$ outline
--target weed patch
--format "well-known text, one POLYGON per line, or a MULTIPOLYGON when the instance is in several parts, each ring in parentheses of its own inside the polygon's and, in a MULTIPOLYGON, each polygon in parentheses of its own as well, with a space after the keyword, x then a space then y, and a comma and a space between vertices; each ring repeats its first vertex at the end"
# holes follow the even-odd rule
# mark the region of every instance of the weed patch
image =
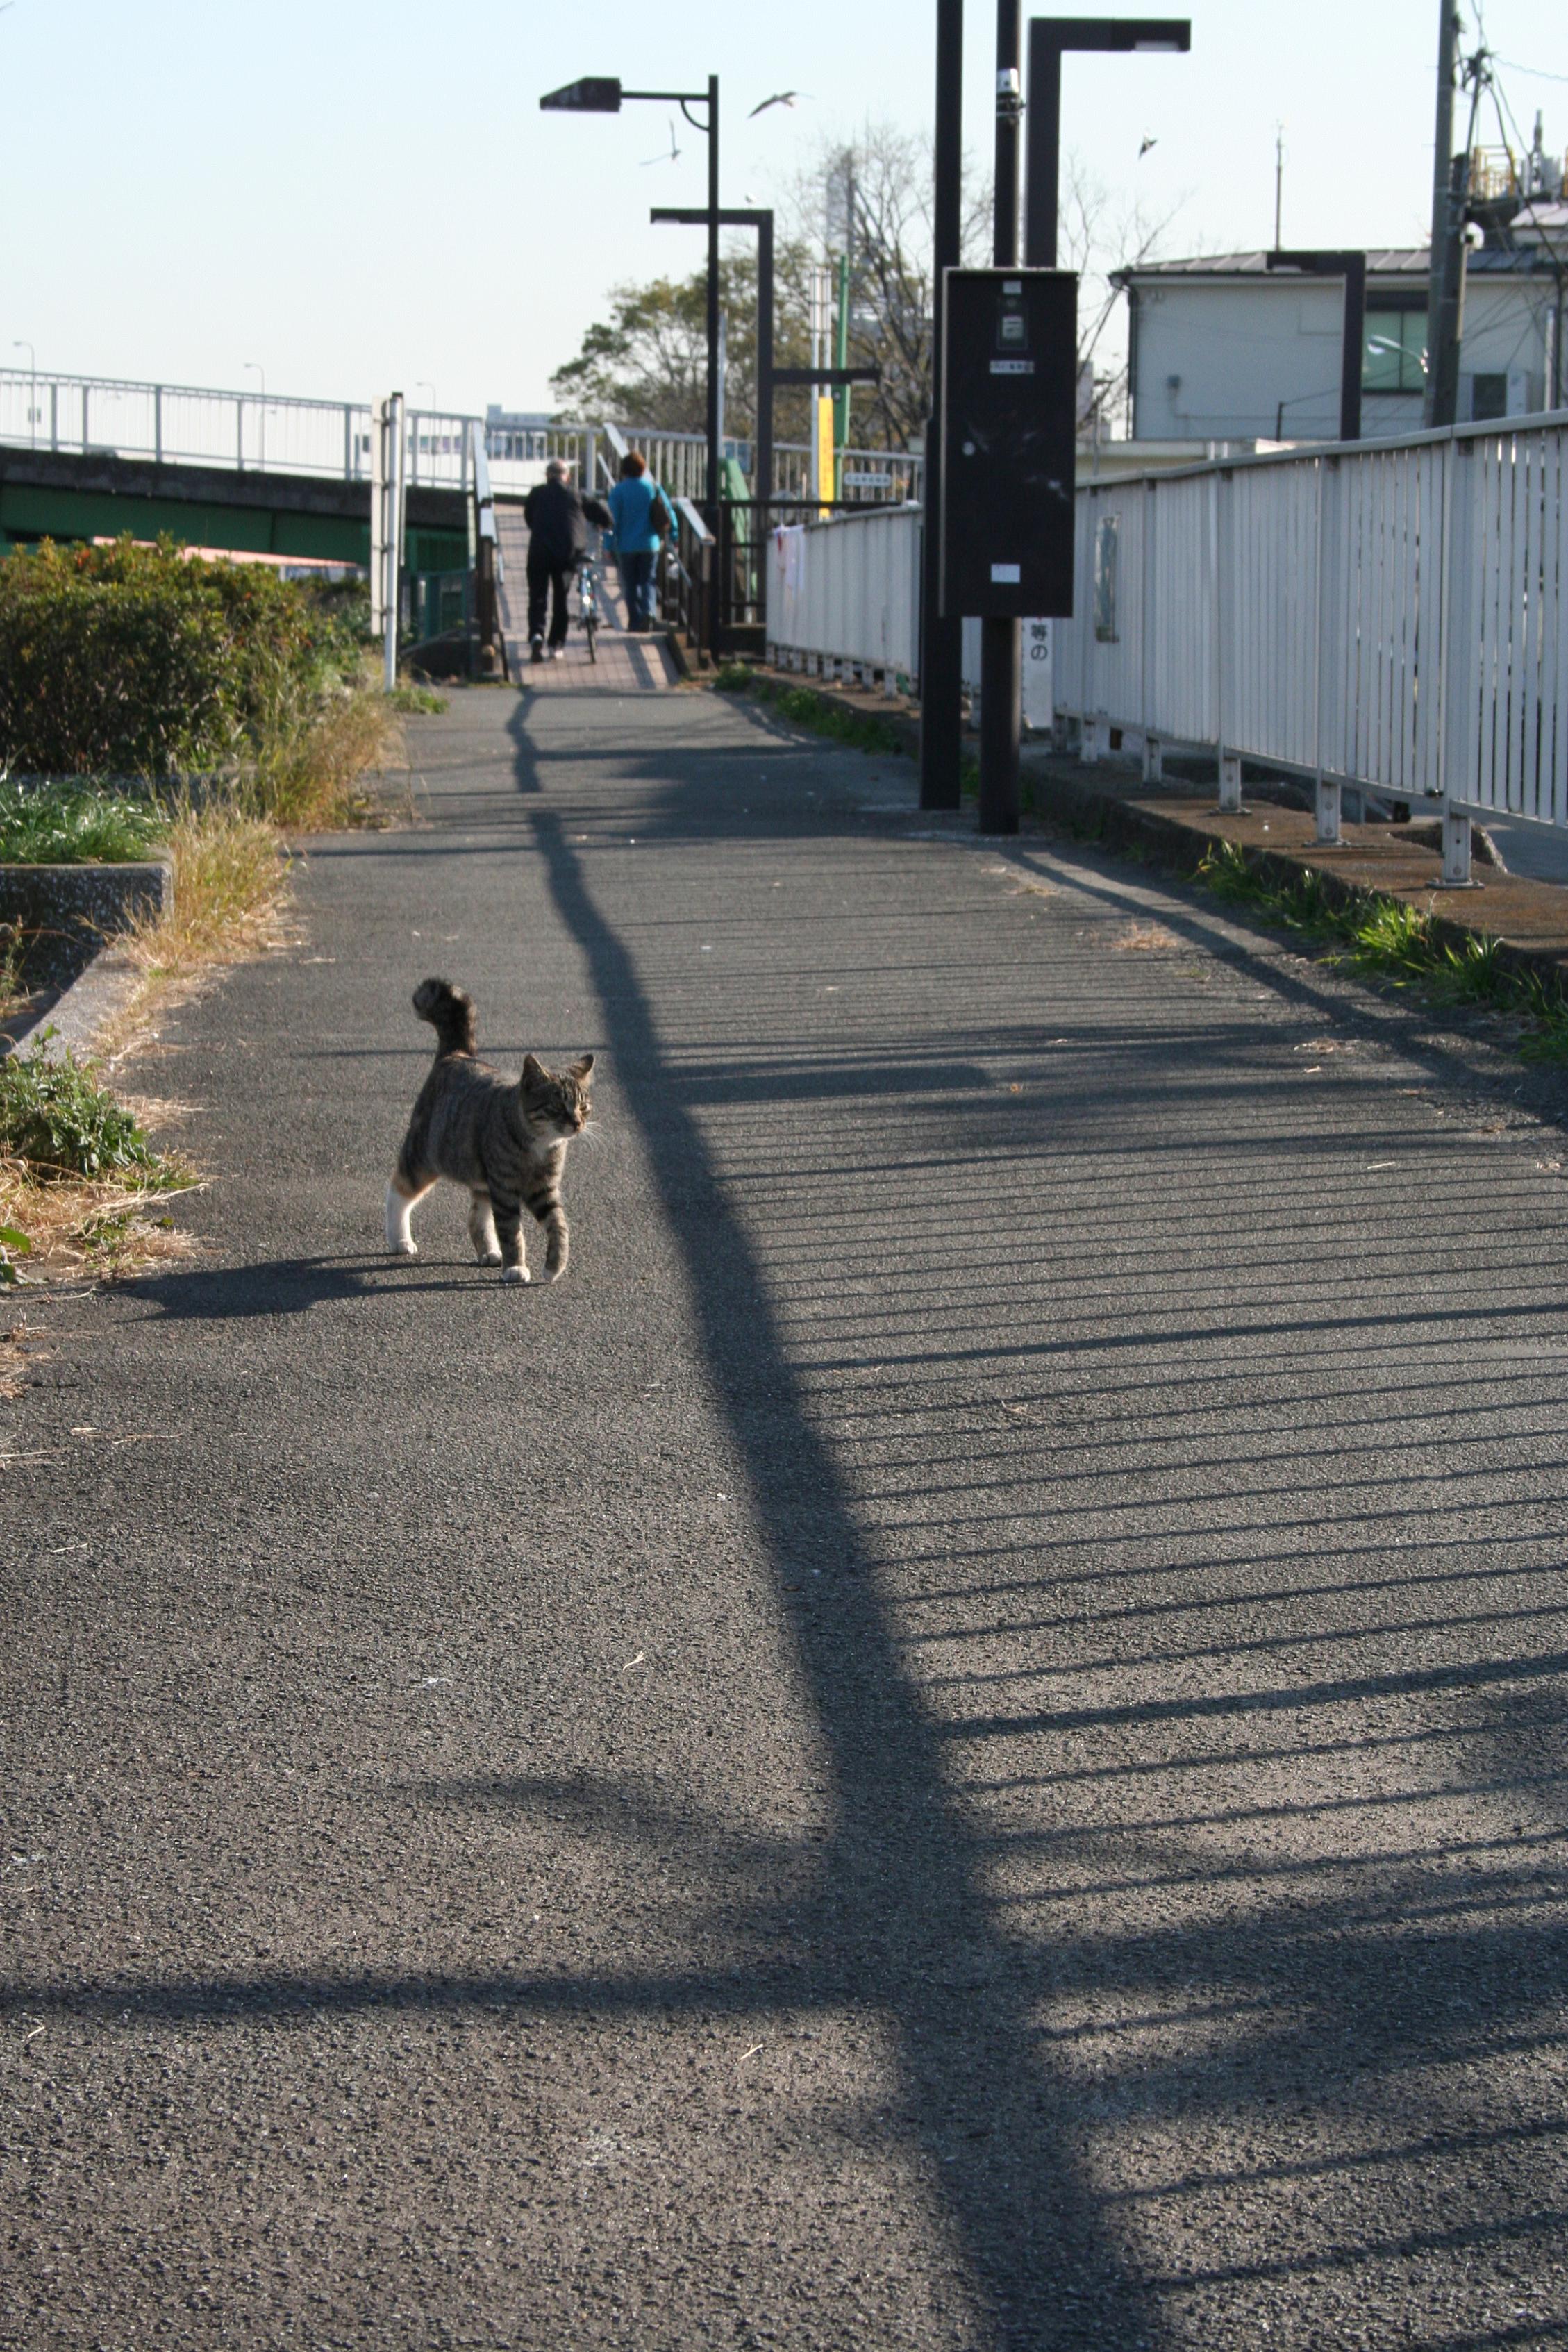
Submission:
POLYGON ((126 861, 145 858, 159 847, 166 826, 162 812, 147 799, 132 799, 71 782, 54 781, 26 787, 0 775, 0 863, 65 864, 126 861))
POLYGON ((27 1054, 12 1055, 0 1064, 0 1154, 24 1163, 37 1182, 74 1176, 96 1179, 130 1171, 143 1184, 154 1176, 161 1164, 134 1117, 68 1054, 50 1058, 43 1048, 48 1031, 27 1054))
POLYGON ((742 664, 731 664, 716 674, 714 685, 731 692, 747 688, 789 723, 865 751, 883 754, 902 752, 905 747, 896 730, 887 722, 841 706, 810 689, 789 686, 763 677, 742 664))
POLYGON ((268 821, 226 801, 198 804, 184 801, 172 808, 163 846, 173 866, 173 905, 167 912, 145 918, 128 930, 121 943, 152 983, 188 981, 205 967, 258 953, 277 942, 289 871, 276 832, 268 821))
POLYGON ((23 1261, 45 1273, 78 1268, 110 1274, 187 1246, 167 1220, 148 1215, 168 1194, 195 1181, 188 1171, 155 1151, 135 1115, 69 1055, 47 1058, 41 1044, 0 1064, 0 1286, 24 1280, 23 1261))
POLYGON ((1208 849, 1197 866, 1195 878, 1220 899, 1240 906, 1330 954, 1331 961, 1390 985, 1415 987, 1436 1005, 1476 1005, 1517 1016, 1531 1025, 1519 1048, 1526 1060, 1568 1061, 1568 996, 1561 982, 1512 963, 1497 940, 1478 933, 1457 942, 1440 937, 1429 915, 1406 902, 1371 892, 1357 892, 1343 900, 1331 894, 1321 874, 1310 866, 1288 880, 1275 880, 1257 872, 1233 844, 1208 849))
POLYGON ((448 709, 448 698, 433 688, 407 680, 399 683, 385 698, 390 708, 398 713, 409 715, 440 715, 448 709))

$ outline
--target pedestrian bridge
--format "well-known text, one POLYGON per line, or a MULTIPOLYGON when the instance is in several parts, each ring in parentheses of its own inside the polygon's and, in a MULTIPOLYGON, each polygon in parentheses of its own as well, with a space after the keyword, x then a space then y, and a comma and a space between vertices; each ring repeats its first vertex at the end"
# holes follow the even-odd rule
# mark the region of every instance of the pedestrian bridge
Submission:
POLYGON ((662 634, 631 635, 626 604, 613 562, 603 565, 601 576, 605 625, 598 632, 592 661, 582 630, 574 623, 562 660, 532 664, 528 642, 526 571, 529 531, 520 509, 497 507, 496 528, 501 563, 498 598, 510 675, 518 684, 542 692, 637 691, 667 688, 677 682, 677 670, 662 634))

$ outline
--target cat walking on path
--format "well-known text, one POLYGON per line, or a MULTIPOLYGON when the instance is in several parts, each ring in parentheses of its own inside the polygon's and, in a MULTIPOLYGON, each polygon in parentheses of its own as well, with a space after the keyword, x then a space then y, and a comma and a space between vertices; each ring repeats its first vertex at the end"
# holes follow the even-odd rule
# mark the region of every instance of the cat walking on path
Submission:
POLYGON ((586 1084, 594 1067, 594 1055, 584 1055, 563 1072, 552 1071, 530 1053, 517 1082, 508 1080, 477 1058, 474 1006, 467 993, 443 979, 428 978, 413 993, 414 1010, 437 1030, 437 1057, 416 1100, 385 1200, 386 1246, 400 1256, 417 1255, 411 1231, 412 1209, 442 1176, 467 1188, 471 1195, 468 1232, 480 1265, 500 1265, 503 1283, 527 1283, 530 1278, 521 1223, 525 1207, 546 1234, 545 1278, 554 1280, 566 1269, 570 1233, 559 1190, 567 1143, 584 1129, 591 1111, 586 1084))

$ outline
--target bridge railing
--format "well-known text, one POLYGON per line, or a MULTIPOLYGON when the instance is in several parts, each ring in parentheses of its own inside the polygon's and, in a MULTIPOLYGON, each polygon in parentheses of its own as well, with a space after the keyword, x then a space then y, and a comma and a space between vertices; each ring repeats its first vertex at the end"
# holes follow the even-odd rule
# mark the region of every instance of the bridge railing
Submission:
POLYGON ((1075 617, 1058 625, 1056 702, 1080 728, 1087 757, 1097 756, 1110 728, 1132 731, 1156 772, 1162 747, 1200 747, 1219 756, 1221 806, 1239 806, 1244 756, 1315 782, 1321 840, 1338 838, 1342 787, 1442 808, 1447 880, 1468 872, 1470 810, 1568 827, 1568 415, 1559 414, 1204 465, 1180 474, 1132 478, 1079 489, 1075 617))
POLYGON ((766 638, 770 658, 794 668, 848 667, 880 677, 889 692, 919 676, 921 515, 919 508, 904 507, 839 513, 772 530, 766 554, 766 638))

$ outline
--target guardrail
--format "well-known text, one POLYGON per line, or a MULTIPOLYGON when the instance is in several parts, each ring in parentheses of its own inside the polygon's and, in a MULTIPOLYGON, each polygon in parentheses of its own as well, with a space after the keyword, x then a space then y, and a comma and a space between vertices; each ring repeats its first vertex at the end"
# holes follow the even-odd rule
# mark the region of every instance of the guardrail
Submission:
POLYGON ((1218 754, 1221 806, 1238 807, 1244 756, 1313 781, 1320 842, 1338 841, 1343 788, 1438 804, 1444 815, 1445 880, 1468 879, 1469 812, 1505 814, 1568 826, 1568 411, 1552 415, 1202 465, 1178 474, 1140 476, 1078 491, 1076 618, 1058 625, 1055 703, 1079 725, 1084 756, 1096 759, 1111 727, 1143 738, 1146 772, 1156 776, 1165 746, 1197 747, 1218 754))
POLYGON ((821 667, 825 662, 879 676, 889 694, 897 691, 898 678, 912 683, 919 672, 921 513, 915 506, 847 512, 773 530, 767 557, 766 635, 769 658, 788 668, 821 667))

